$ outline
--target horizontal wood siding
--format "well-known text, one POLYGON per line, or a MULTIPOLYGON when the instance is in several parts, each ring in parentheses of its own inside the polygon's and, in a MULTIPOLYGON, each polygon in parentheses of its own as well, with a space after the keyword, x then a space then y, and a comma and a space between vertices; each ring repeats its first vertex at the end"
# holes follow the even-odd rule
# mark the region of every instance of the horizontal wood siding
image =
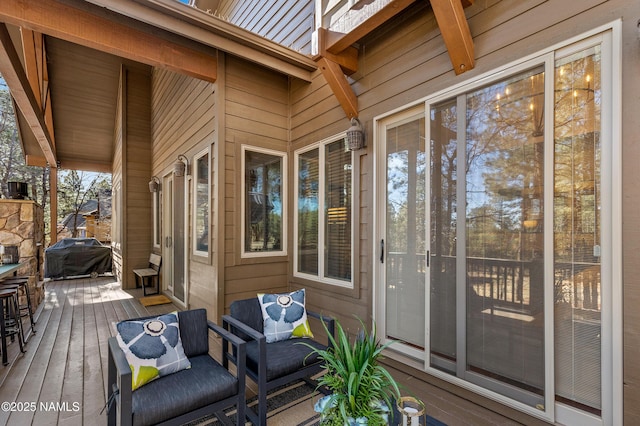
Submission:
POLYGON ((152 198, 149 192, 148 185, 151 169, 150 109, 151 89, 151 68, 144 66, 127 66, 126 89, 126 141, 123 147, 126 152, 124 169, 126 174, 122 194, 124 198, 123 211, 126 216, 124 224, 123 251, 126 260, 123 264, 123 273, 122 282, 123 288, 135 288, 135 278, 133 269, 147 266, 149 254, 152 246, 152 230, 150 226, 152 214, 152 198))
MULTIPOLYGON (((465 9, 475 46, 476 68, 459 76, 455 76, 448 54, 432 12, 426 2, 418 2, 359 42, 359 70, 348 78, 358 98, 360 119, 365 126, 366 148, 359 153, 360 161, 356 170, 360 179, 358 262, 360 296, 352 298, 329 285, 314 285, 310 295, 310 307, 336 313, 339 318, 348 320, 353 312, 367 319, 372 313, 372 270, 375 259, 371 237, 375 225, 372 221, 374 179, 373 156, 373 118, 406 105, 477 75, 484 73, 622 17, 623 21, 623 129, 624 173, 623 232, 625 236, 624 273, 624 301, 631 307, 640 302, 640 245, 634 242, 640 241, 640 215, 637 201, 640 197, 640 170, 633 165, 640 154, 636 141, 640 135, 640 122, 636 119, 640 89, 638 74, 640 63, 637 27, 640 3, 635 1, 613 0, 588 0, 577 2, 530 0, 522 1, 475 1, 473 6, 465 9)), ((340 106, 318 71, 310 84, 293 80, 291 90, 291 151, 326 138, 346 129, 349 125, 340 106)), ((636 309, 625 309, 625 355, 624 384, 625 425, 640 423, 640 407, 634 402, 640 400, 640 370, 634 356, 640 346, 640 315, 636 309)), ((519 422, 534 423, 532 418, 511 410, 508 415, 519 422)), ((291 278, 293 288, 308 286, 303 280, 291 278)), ((473 393, 472 399, 481 400, 473 393)))
POLYGON ((287 47, 305 54, 311 54, 311 34, 315 28, 314 19, 314 1, 304 0, 262 1, 255 0, 251 1, 233 0, 229 1, 220 1, 219 15, 233 24, 253 32, 287 47))
POLYGON ((115 117, 114 132, 114 147, 112 169, 112 186, 115 190, 112 193, 112 229, 111 233, 112 237, 112 246, 113 272, 117 280, 122 282, 123 272, 123 260, 121 241, 122 229, 117 229, 120 225, 122 219, 117 216, 121 213, 115 210, 122 201, 121 190, 122 186, 123 174, 123 104, 125 97, 122 90, 123 76, 121 75, 118 91, 117 108, 115 117))
POLYGON ((241 146, 245 145, 287 152, 289 137, 288 78, 279 74, 259 67, 253 64, 227 55, 225 70, 225 115, 224 119, 225 133, 225 172, 224 181, 226 197, 224 203, 225 242, 224 246, 225 280, 225 300, 224 307, 226 311, 233 300, 254 297, 259 292, 287 291, 288 258, 283 256, 246 259, 241 257, 241 199, 244 189, 240 187, 241 177, 241 146))
MULTIPOLYGON (((206 82, 166 70, 154 69, 152 79, 152 165, 153 175, 160 177, 172 172, 173 166, 179 155, 185 155, 189 160, 190 167, 193 167, 195 155, 208 148, 212 166, 211 171, 211 188, 212 200, 209 213, 210 221, 210 258, 193 255, 192 242, 193 211, 190 207, 187 212, 189 227, 185 232, 188 236, 185 247, 188 265, 188 300, 189 308, 206 308, 210 319, 218 318, 218 285, 217 264, 214 260, 216 251, 217 231, 214 220, 215 214, 214 208, 217 176, 213 168, 217 138, 216 107, 216 84, 206 82)), ((189 184, 189 193, 185 194, 191 207, 193 203, 193 185, 189 184)))

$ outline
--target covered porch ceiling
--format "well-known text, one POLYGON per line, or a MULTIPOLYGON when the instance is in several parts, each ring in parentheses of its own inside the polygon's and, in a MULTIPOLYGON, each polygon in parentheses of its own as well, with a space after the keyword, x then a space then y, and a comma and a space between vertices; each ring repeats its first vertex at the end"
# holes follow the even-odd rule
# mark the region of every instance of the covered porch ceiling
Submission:
MULTIPOLYGON (((28 165, 102 172, 111 172, 120 72, 123 64, 132 67, 161 67, 212 82, 217 79, 217 50, 225 51, 299 79, 310 81, 312 72, 320 68, 349 118, 357 115, 357 99, 344 75, 353 73, 358 60, 351 45, 407 7, 416 0, 387 0, 386 7, 347 34, 321 33, 320 56, 311 58, 244 30, 216 17, 171 0, 2 0, 0 4, 0 71, 10 88, 16 107, 21 142, 28 165)), ((460 70, 456 57, 461 51, 473 60, 472 43, 462 8, 471 5, 473 0, 431 0, 432 5, 456 72, 460 70)))

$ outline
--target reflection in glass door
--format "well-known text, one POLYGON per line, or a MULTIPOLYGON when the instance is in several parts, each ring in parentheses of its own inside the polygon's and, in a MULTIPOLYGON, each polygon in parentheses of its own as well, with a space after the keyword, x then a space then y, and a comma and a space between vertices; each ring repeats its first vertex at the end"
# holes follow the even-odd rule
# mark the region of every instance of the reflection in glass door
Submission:
POLYGON ((424 113, 409 118, 386 129, 386 189, 385 193, 386 201, 385 233, 381 241, 380 261, 384 262, 386 311, 386 337, 400 341, 419 356, 425 347, 425 284, 426 264, 425 225, 426 181, 425 124, 424 113))
POLYGON ((163 260, 162 265, 162 271, 163 289, 178 302, 185 303, 185 242, 184 223, 185 219, 184 206, 184 177, 169 174, 164 177, 162 200, 163 204, 162 213, 162 228, 163 232, 162 247, 163 260))
POLYGON ((162 191, 162 254, 163 258, 162 267, 162 288, 172 294, 173 292, 173 205, 173 174, 165 175, 163 180, 162 191))
POLYGON ((466 268, 465 287, 466 351, 465 378, 532 406, 544 406, 545 373, 544 342, 544 202, 544 70, 542 66, 469 93, 465 97, 466 120, 465 133, 465 244, 466 268))

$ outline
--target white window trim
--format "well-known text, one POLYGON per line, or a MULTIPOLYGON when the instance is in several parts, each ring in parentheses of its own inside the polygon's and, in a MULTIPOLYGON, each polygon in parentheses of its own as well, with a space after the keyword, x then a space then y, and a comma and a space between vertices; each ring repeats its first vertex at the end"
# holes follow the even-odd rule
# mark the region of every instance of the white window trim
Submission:
POLYGON ((209 257, 211 246, 211 236, 208 231, 208 251, 198 250, 197 243, 198 235, 196 235, 197 207, 198 179, 199 180, 197 163, 199 159, 208 154, 207 167, 208 172, 207 181, 207 196, 209 208, 209 220, 207 226, 211 229, 211 166, 212 162, 211 161, 210 148, 208 147, 193 156, 192 163, 194 171, 193 176, 193 213, 192 250, 194 255, 206 258, 209 257))
MULTIPOLYGON (((403 106, 374 117, 374 142, 379 143, 382 122, 423 103, 427 112, 430 104, 459 95, 537 64, 544 64, 547 56, 557 58, 565 55, 565 49, 571 50, 575 45, 594 44, 593 39, 600 37, 604 46, 602 63, 603 73, 607 72, 609 81, 603 81, 603 97, 608 102, 603 111, 602 141, 609 140, 610 144, 603 148, 602 169, 603 188, 607 183, 606 197, 601 204, 608 206, 602 217, 603 232, 602 241, 602 281, 603 294, 602 327, 602 416, 598 417, 562 404, 555 402, 554 372, 553 359, 549 365, 552 373, 547 372, 546 381, 547 404, 544 412, 428 366, 428 356, 424 357, 424 370, 432 375, 538 418, 570 424, 578 419, 586 425, 621 424, 623 417, 623 318, 621 306, 623 301, 622 248, 622 181, 621 164, 622 139, 621 130, 622 91, 621 84, 622 52, 622 21, 616 20, 480 75, 469 79, 403 106)), ((379 266, 374 268, 374 320, 384 319, 384 289, 380 288, 381 271, 379 266)), ((553 337, 553 312, 546 312, 545 340, 550 332, 553 337)), ((381 184, 376 178, 374 192, 374 206, 380 198, 381 184)), ((406 362, 406 356, 389 351, 388 357, 406 362)), ((377 253, 379 239, 374 238, 372 252, 377 253)), ((550 297, 549 287, 554 283, 548 281, 545 285, 545 294, 550 297)), ((374 224, 380 220, 380 213, 374 208, 374 224)), ((549 356, 553 349, 547 348, 544 356, 549 356)), ((429 338, 425 350, 429 354, 429 338)), ((547 132, 551 130, 547 122, 545 126, 547 132)), ((374 165, 381 159, 374 158, 374 165)), ((426 318, 430 318, 427 310, 426 318)))
POLYGON ((287 182, 288 178, 287 169, 287 153, 279 151, 247 145, 242 145, 241 148, 241 212, 241 237, 240 241, 242 258, 261 258, 268 257, 287 256, 287 227, 288 229, 287 208, 288 191, 287 182), (246 223, 246 179, 245 160, 247 151, 263 153, 281 157, 282 161, 282 186, 281 190, 282 204, 282 250, 278 251, 252 252, 246 252, 245 247, 246 223))
POLYGON ((351 153, 351 163, 352 167, 351 180, 352 189, 351 200, 351 250, 350 254, 351 278, 349 281, 345 280, 341 280, 324 276, 325 226, 325 182, 324 184, 325 171, 324 167, 325 161, 325 149, 320 149, 331 143, 337 142, 346 137, 346 133, 341 133, 310 145, 299 149, 294 152, 294 187, 296 188, 294 196, 294 221, 293 276, 332 285, 348 288, 353 288, 355 272, 354 269, 355 227, 357 222, 355 214, 356 209, 353 202, 354 197, 352 192, 356 190, 353 167, 354 159, 353 153, 351 153), (318 222, 318 275, 317 275, 297 271, 298 265, 298 191, 299 183, 298 179, 299 173, 299 159, 300 155, 313 150, 318 148, 319 158, 319 165, 323 166, 319 169, 318 206, 319 217, 318 222))
POLYGON ((153 211, 152 215, 153 225, 153 247, 159 249, 161 246, 161 241, 162 239, 160 227, 160 199, 162 193, 161 190, 161 184, 158 184, 158 188, 156 192, 152 193, 152 207, 153 211))

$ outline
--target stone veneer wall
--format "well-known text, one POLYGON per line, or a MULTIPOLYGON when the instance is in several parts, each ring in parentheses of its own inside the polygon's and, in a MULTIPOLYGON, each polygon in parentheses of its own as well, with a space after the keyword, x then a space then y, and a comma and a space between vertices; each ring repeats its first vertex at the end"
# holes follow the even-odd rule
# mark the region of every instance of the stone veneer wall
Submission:
POLYGON ((0 244, 7 246, 18 246, 19 262, 26 264, 17 271, 17 275, 24 276, 29 276, 29 287, 34 309, 41 303, 44 297, 44 288, 41 284, 44 278, 44 212, 43 208, 34 201, 27 200, 0 199, 0 244))

